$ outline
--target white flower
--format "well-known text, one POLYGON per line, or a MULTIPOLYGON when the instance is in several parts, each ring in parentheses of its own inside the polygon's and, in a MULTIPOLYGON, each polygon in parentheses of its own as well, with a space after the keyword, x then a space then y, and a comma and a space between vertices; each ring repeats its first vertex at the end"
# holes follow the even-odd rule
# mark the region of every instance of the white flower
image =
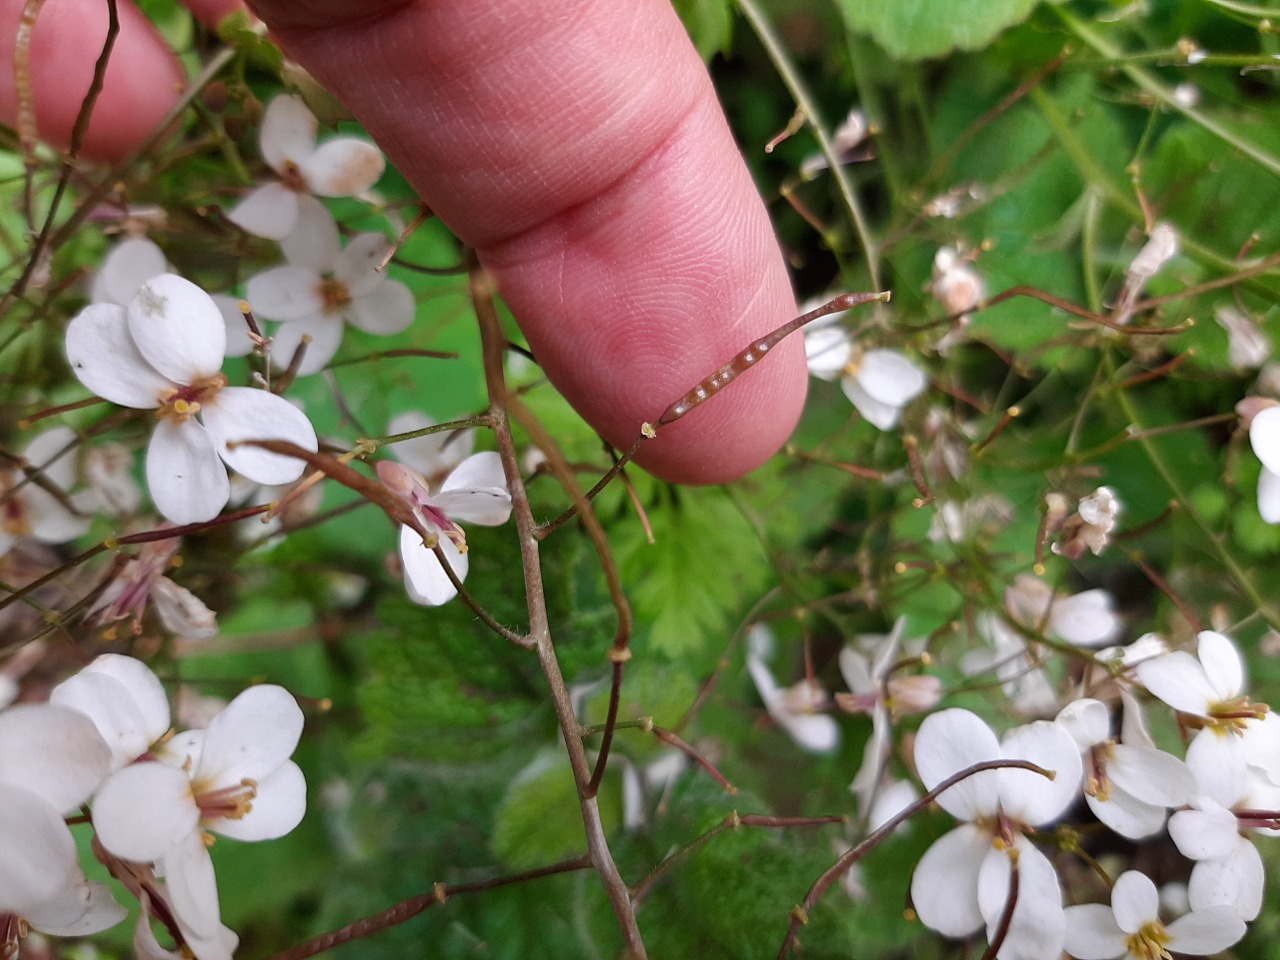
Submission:
MULTIPOLYGON (((1257 832, 1276 833, 1272 829, 1249 824, 1229 807, 1206 795, 1198 797, 1189 809, 1175 812, 1169 821, 1169 833, 1180 853, 1196 862, 1189 879, 1188 890, 1194 902, 1204 905, 1225 905, 1246 923, 1257 917, 1262 908, 1265 879, 1264 865, 1254 843, 1241 832, 1248 827, 1257 832)), ((1274 811, 1278 799, 1276 787, 1268 787, 1250 792, 1248 788, 1237 802, 1245 810, 1254 802, 1269 803, 1274 811)))
MULTIPOLYGON (((475 443, 475 431, 470 429, 455 431, 434 433, 396 443, 388 448, 394 457, 430 481, 446 474, 473 454, 475 443)), ((393 417, 388 424, 387 431, 390 436, 418 431, 435 426, 435 422, 419 411, 407 411, 393 417)))
POLYGON ((370 334, 391 335, 405 330, 414 318, 414 299, 407 287, 377 269, 389 246, 385 237, 376 233, 359 233, 343 250, 334 218, 317 202, 309 202, 299 209, 298 229, 280 244, 288 265, 274 268, 251 278, 247 284, 247 298, 257 316, 282 323, 273 333, 272 361, 279 367, 287 367, 304 336, 311 337, 297 373, 308 376, 324 368, 338 351, 346 322, 370 334))
POLYGON ((805 345, 810 374, 829 381, 839 377, 843 391, 862 416, 880 430, 891 430, 897 425, 902 411, 911 400, 923 393, 927 385, 925 374, 901 352, 887 348, 875 348, 859 353, 844 328, 829 324, 810 328, 805 333, 805 345))
POLYGON ((1047 634, 1081 647, 1096 647, 1111 643, 1119 636, 1122 626, 1114 610, 1114 604, 1110 594, 1099 588, 1068 596, 1058 596, 1048 584, 1033 575, 1021 574, 1005 592, 1006 606, 1014 620, 1031 630, 1042 630, 1047 634))
POLYGON ((83 472, 87 486, 72 497, 73 504, 81 511, 87 513, 100 512, 113 516, 130 516, 136 513, 142 502, 142 490, 133 477, 134 459, 132 450, 119 443, 105 443, 88 449, 83 456, 83 472))
POLYGON ((885 763, 889 755, 892 720, 903 715, 930 710, 941 698, 941 680, 929 675, 892 677, 890 673, 898 657, 905 620, 899 617, 890 634, 858 637, 862 644, 875 650, 874 661, 852 646, 845 646, 839 653, 839 666, 850 693, 836 695, 836 705, 848 712, 867 712, 872 719, 872 731, 864 749, 862 763, 849 788, 859 799, 859 810, 868 817, 882 783, 885 763))
POLYGON ((1250 398, 1237 405, 1237 410, 1242 412, 1247 422, 1252 449, 1261 462, 1263 467, 1259 480, 1257 495, 1260 514, 1266 523, 1280 523, 1280 407, 1269 401, 1262 401, 1258 398, 1250 398), (1250 406, 1251 401, 1258 401, 1250 406))
POLYGON ((1054 720, 1068 731, 1084 754, 1085 781, 1084 786, 1086 803, 1102 823, 1128 839, 1140 839, 1158 833, 1164 825, 1168 808, 1189 803, 1196 794, 1196 778, 1182 761, 1148 744, 1121 743, 1110 736, 1111 724, 1108 708, 1097 699, 1081 699, 1068 704, 1054 720))
POLYGON ((990 940, 1000 926, 1009 901, 1014 866, 1018 874, 1017 898, 998 957, 1004 960, 1058 960, 1065 931, 1060 885, 1051 862, 1024 834, 1027 829, 1046 825, 1057 819, 1074 800, 1082 771, 1079 751, 1066 731, 1055 723, 1039 721, 1009 730, 1001 744, 984 721, 965 709, 948 709, 928 716, 920 727, 913 749, 920 778, 928 790, 954 774, 982 761, 1023 758, 1057 774, 1053 780, 1022 769, 1000 769, 974 774, 942 793, 936 802, 963 823, 936 841, 926 852, 912 875, 911 898, 922 923, 948 937, 966 937, 985 927, 990 940))
MULTIPOLYGON (((19 537, 28 536, 45 543, 55 544, 67 542, 84 533, 89 528, 89 519, 72 513, 55 495, 30 478, 24 470, 0 471, 0 491, 8 498, 1 503, 3 520, 0 524, 0 555, 7 553, 19 537)), ((24 466, 33 471, 39 470, 45 483, 65 493, 75 484, 76 476, 74 445, 77 435, 69 427, 55 427, 36 435, 28 444, 23 455, 24 466)))
POLYGON ((231 949, 221 924, 216 879, 202 831, 207 830, 241 840, 265 840, 285 835, 297 825, 305 810, 305 781, 301 770, 290 759, 302 730, 303 716, 293 697, 279 686, 261 685, 242 692, 202 731, 188 731, 167 744, 167 753, 181 764, 139 761, 111 775, 94 798, 94 821, 100 843, 113 855, 136 862, 155 863, 165 878, 170 906, 197 960, 227 960, 231 949))
POLYGON ((1198 659, 1181 650, 1143 661, 1135 667, 1138 680, 1154 696, 1188 717, 1196 718, 1202 728, 1187 749, 1187 762, 1200 779, 1201 790, 1228 806, 1243 793, 1248 766, 1257 766, 1273 783, 1280 782, 1280 751, 1264 748, 1275 745, 1280 729, 1274 720, 1264 723, 1269 708, 1262 704, 1253 704, 1244 692, 1243 660, 1230 640, 1215 631, 1202 631, 1198 637, 1198 659))
POLYGON ((1265 333, 1259 329, 1250 316, 1233 305, 1221 304, 1215 307, 1215 318, 1228 334, 1228 361, 1235 370, 1258 369, 1271 358, 1271 344, 1265 333))
POLYGON ((361 138, 336 137, 317 147, 318 122, 300 96, 278 95, 265 110, 259 138, 263 158, 282 180, 257 187, 228 214, 228 219, 250 233, 270 239, 281 240, 290 235, 298 224, 300 195, 335 197, 353 196, 371 187, 381 176, 385 167, 384 155, 371 143, 361 138))
POLYGON ((73 710, 50 704, 17 705, 0 713, 0 859, 0 917, 9 914, 22 918, 33 928, 53 935, 84 935, 115 925, 126 916, 103 885, 88 882, 78 864, 75 842, 62 818, 81 806, 107 775, 111 752, 89 718, 73 710))
POLYGON ((814 682, 805 679, 790 687, 780 688, 766 662, 772 651, 773 639, 767 627, 757 624, 751 629, 746 665, 763 704, 771 719, 803 749, 816 753, 828 753, 835 749, 839 741, 839 729, 834 717, 819 711, 828 705, 827 693, 814 682))
POLYGON ((120 769, 144 755, 169 732, 169 705, 162 683, 145 664, 134 658, 116 654, 102 654, 79 672, 54 688, 50 695, 50 702, 79 712, 91 719, 97 730, 112 752, 111 770, 120 769))
POLYGON ((230 491, 225 465, 260 483, 288 483, 301 476, 305 463, 252 446, 230 446, 242 440, 281 439, 313 451, 317 449, 316 435, 307 417, 285 399, 261 389, 227 386, 222 371, 227 333, 223 317, 207 293, 181 277, 165 273, 146 282, 127 308, 112 304, 90 304, 68 326, 66 348, 73 371, 85 386, 105 399, 127 407, 157 410, 158 422, 147 450, 146 471, 149 490, 159 512, 174 523, 182 524, 211 520, 226 506, 230 491))
MULTIPOLYGON (((501 525, 509 518, 512 504, 500 458, 496 452, 488 451, 468 457, 444 481, 438 493, 432 494, 426 479, 412 469, 391 461, 378 461, 377 468, 379 477, 385 486, 409 504, 428 535, 435 535, 458 581, 465 579, 469 567, 466 539, 459 521, 489 526, 501 525)), ((402 526, 400 532, 400 552, 407 594, 415 602, 432 606, 441 605, 456 596, 457 591, 434 552, 410 526, 402 526)))
POLYGON ((1193 898, 1191 911, 1166 925, 1159 919, 1159 895, 1154 883, 1143 873, 1128 870, 1118 878, 1112 890, 1111 905, 1089 904, 1065 908, 1067 919, 1066 951, 1078 960, 1111 960, 1124 957, 1130 960, 1157 960, 1173 952, 1198 956, 1218 953, 1240 940, 1245 932, 1245 924, 1228 907, 1208 906, 1197 909, 1193 898))
POLYGON ((140 236, 126 239, 115 245, 105 259, 101 268, 94 278, 89 299, 95 303, 109 303, 125 306, 132 300, 144 282, 168 271, 167 261, 161 249, 152 241, 140 236))
POLYGON ((1022 636, 1010 628, 994 613, 986 611, 976 617, 976 629, 992 646, 967 650, 960 660, 961 671, 968 677, 992 671, 1001 682, 1002 688, 1017 714, 1027 717, 1049 716, 1058 710, 1058 698, 1043 667, 1038 664, 1039 655, 1022 636))

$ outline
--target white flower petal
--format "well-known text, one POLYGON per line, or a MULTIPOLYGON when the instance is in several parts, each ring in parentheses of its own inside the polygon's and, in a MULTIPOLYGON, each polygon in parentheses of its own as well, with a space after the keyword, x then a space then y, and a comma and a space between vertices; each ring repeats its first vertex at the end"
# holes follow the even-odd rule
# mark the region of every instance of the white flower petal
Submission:
POLYGON ((67 814, 79 807, 98 787, 109 770, 111 753, 90 718, 77 711, 55 704, 17 704, 0 712, 0 783, 18 784, 45 800, 60 814, 67 814))
POLYGON ((206 821, 206 827, 220 834, 243 841, 256 841, 278 838, 292 831, 302 819, 306 805, 306 783, 301 769, 293 761, 286 761, 273 773, 258 782, 254 799, 250 811, 240 819, 220 818, 206 821))
POLYGON ((928 382, 922 370, 898 350, 878 348, 867 351, 858 361, 857 381, 866 394, 879 403, 900 409, 925 390, 928 382))
POLYGON ((1230 810, 1215 802, 1203 799, 1196 804, 1200 808, 1178 811, 1169 819, 1169 834, 1181 854, 1189 859, 1198 860, 1218 859, 1227 856, 1235 849, 1239 835, 1239 825, 1236 817, 1230 810))
POLYGON ((112 751, 112 769, 119 769, 144 754, 152 744, 167 732, 169 715, 167 702, 159 681, 144 664, 132 658, 109 654, 102 656, 137 664, 140 669, 134 678, 138 684, 154 683, 156 690, 134 691, 122 678, 107 671, 88 668, 55 687, 50 696, 50 702, 79 711, 90 718, 112 751), (158 704, 153 696, 159 694, 158 704))
MULTIPOLYGON (((392 455, 402 462, 428 478, 452 469, 470 456, 474 448, 475 430, 468 429, 451 433, 447 432, 427 435, 398 443, 390 448, 392 455)), ((408 433, 434 426, 436 421, 417 411, 407 411, 392 418, 388 424, 387 431, 389 435, 408 433)))
POLYGON ((1204 728, 1196 735, 1187 749, 1186 764, 1196 776, 1199 792, 1226 807, 1233 807, 1246 794, 1248 774, 1243 743, 1233 732, 1204 728))
POLYGON ((917 915, 927 927, 949 937, 966 937, 981 929, 984 923, 977 896, 978 876, 985 857, 991 849, 991 833, 971 824, 962 824, 935 841, 923 855, 913 874, 911 884, 911 900, 917 915))
POLYGON ((73 886, 64 887, 57 897, 25 912, 22 916, 33 929, 52 936, 83 937, 113 927, 128 917, 128 911, 116 902, 107 886, 82 879, 73 886))
POLYGON ((52 494, 33 484, 24 489, 17 498, 26 509, 27 519, 30 528, 29 535, 39 541, 51 544, 65 543, 85 533, 91 524, 91 518, 73 514, 52 494))
POLYGON ((199 814, 187 774, 179 769, 157 761, 131 764, 111 775, 95 795, 93 805, 94 826, 98 839, 108 851, 123 859, 141 862, 159 861, 197 832, 199 814))
POLYGON ((321 278, 318 272, 308 267, 298 266, 282 266, 265 271, 250 278, 246 285, 246 297, 257 318, 286 322, 300 320, 325 312, 325 303, 321 293, 321 278))
POLYGON ((901 412, 901 407, 879 401, 870 396, 862 387, 854 376, 844 376, 841 381, 842 390, 858 412, 869 422, 878 429, 886 431, 896 428, 901 412))
POLYGON ((1105 590, 1095 589, 1059 599, 1054 603, 1051 611, 1050 630, 1063 640, 1081 647, 1097 647, 1113 642, 1121 633, 1122 625, 1114 610, 1112 597, 1105 590))
POLYGON ((168 270, 164 254, 154 242, 144 237, 130 237, 114 246, 105 259, 94 285, 93 301, 127 305, 144 282, 168 270))
POLYGON ((209 960, 218 954, 202 950, 193 940, 202 942, 212 940, 214 945, 218 945, 221 927, 219 901, 214 868, 211 857, 198 832, 193 831, 191 835, 164 856, 162 866, 171 907, 183 935, 199 960, 209 960))
POLYGON ((165 628, 177 637, 187 640, 206 640, 218 635, 216 616, 212 610, 190 591, 166 577, 158 577, 152 585, 150 599, 157 614, 165 628))
POLYGON ((1268 407, 1257 413, 1251 422, 1249 429, 1251 446, 1265 468, 1272 473, 1280 474, 1280 407, 1268 407))
POLYGON ((202 425, 193 419, 180 423, 163 419, 157 424, 148 447, 146 462, 147 485, 157 510, 165 518, 178 525, 207 521, 218 515, 229 499, 230 488, 226 470, 208 433, 202 425))
POLYGON ((1197 777, 1181 760, 1163 751, 1149 747, 1116 744, 1110 750, 1111 760, 1108 766, 1108 774, 1112 782, 1130 794, 1147 802, 1167 807, 1177 807, 1192 802, 1197 792, 1197 777))
POLYGON ((76 481, 75 452, 76 432, 69 427, 57 426, 43 431, 32 438, 24 449, 23 458, 34 468, 39 468, 47 481, 64 490, 70 489, 76 481))
POLYGON ((88 305, 70 321, 66 335, 66 352, 72 370, 83 385, 99 397, 122 406, 140 409, 157 408, 161 393, 173 387, 173 383, 152 367, 138 350, 129 332, 126 308, 106 303, 88 305))
MULTIPOLYGON (((425 547, 420 536, 410 527, 402 526, 400 532, 400 552, 406 590, 412 601, 429 606, 441 605, 454 598, 457 592, 434 553, 425 547)), ((460 581, 465 579, 469 564, 466 554, 459 552, 451 539, 441 536, 439 541, 448 559, 450 566, 460 581)))
MULTIPOLYGON (((1060 887, 1056 872, 1046 856, 1023 836, 1019 835, 1014 839, 1018 856, 1018 895, 1003 943, 996 955, 999 960, 1059 960, 1065 935, 1065 920, 1060 887)), ((1000 926, 1011 891, 1011 852, 990 848, 982 862, 977 881, 979 907, 986 923, 988 938, 993 938, 1000 926)))
POLYGON ((283 173, 288 163, 299 164, 314 151, 318 127, 318 120, 307 107, 302 97, 289 94, 280 94, 273 98, 264 113, 259 134, 259 145, 263 158, 273 170, 283 173))
POLYGON ((250 336, 250 330, 244 314, 239 309, 240 299, 222 294, 214 294, 212 298, 224 320, 226 332, 226 357, 239 357, 246 356, 253 352, 255 345, 250 336))
POLYGON ((1121 874, 1113 886, 1111 900, 1116 922, 1120 929, 1127 934, 1137 933, 1146 923, 1158 919, 1159 907, 1159 896, 1154 881, 1139 871, 1131 870, 1121 874))
POLYGON ((1125 956, 1127 951, 1126 937, 1116 924, 1113 912, 1102 903, 1065 907, 1066 928, 1064 942, 1064 951, 1077 960, 1111 960, 1125 956))
POLYGON ((272 335, 271 359, 273 366, 282 371, 291 365, 296 352, 304 337, 310 338, 297 371, 297 376, 309 376, 325 368, 337 353, 342 341, 345 327, 341 316, 334 313, 318 313, 311 316, 279 325, 272 335))
POLYGON ((276 181, 255 188, 227 213, 227 219, 249 234, 271 240, 282 241, 295 231, 299 217, 299 195, 276 181))
POLYGON ((1271 524, 1280 523, 1280 475, 1272 472, 1264 467, 1260 473, 1257 491, 1257 498, 1259 511, 1264 522, 1271 524))
POLYGON ((78 865, 75 842, 61 816, 44 798, 17 784, 0 781, 0 803, 5 814, 0 819, 0 916, 11 913, 22 916, 83 878, 78 865))
POLYGON ((341 253, 341 246, 339 230, 333 217, 321 202, 310 196, 300 195, 297 200, 298 208, 297 224, 291 233, 281 241, 281 251, 290 266, 305 268, 319 275, 332 271, 341 253))
POLYGON ((322 144, 311 155, 300 161, 301 171, 310 191, 318 196, 335 197, 347 197, 356 195, 372 187, 383 174, 385 167, 385 158, 378 148, 366 140, 349 137, 337 137, 322 144))
POLYGON ((853 355, 852 344, 847 331, 837 325, 828 327, 811 327, 806 330, 804 338, 808 368, 811 375, 827 381, 832 381, 843 374, 853 355))
POLYGON ((389 241, 380 233, 361 233, 353 238, 331 263, 334 279, 345 285, 351 297, 357 299, 370 293, 387 281, 386 274, 376 269, 390 247, 389 241))
POLYGON ((175 274, 161 274, 145 282, 127 308, 129 331, 140 354, 161 374, 180 384, 191 384, 219 373, 225 360, 226 340, 226 325, 221 313, 208 293, 193 283, 175 274))
POLYGON ((274 685, 259 685, 245 690, 215 717, 206 731, 200 760, 192 779, 200 790, 238 785, 244 777, 262 782, 287 761, 296 747, 303 728, 303 714, 294 697, 281 687, 274 685))
POLYGON ((1135 668, 1138 680, 1151 694, 1177 710, 1194 715, 1205 716, 1210 705, 1215 699, 1214 691, 1199 660, 1184 651, 1176 651, 1139 662, 1135 668))
POLYGON ((1080 752, 1068 733, 1060 726, 1050 721, 1037 721, 1008 731, 1001 744, 1002 754, 1009 759, 1026 759, 1056 774, 1052 780, 1034 772, 1016 769, 1002 769, 998 771, 1000 801, 1006 813, 1026 824, 1036 826, 1049 823, 1059 817, 1076 798, 1083 773, 1080 752))
POLYGON ((1138 799, 1113 784, 1105 802, 1092 794, 1085 794, 1086 804, 1102 823, 1120 836, 1135 840, 1151 836, 1159 832, 1165 824, 1167 809, 1163 806, 1154 805, 1138 799))
MULTIPOLYGON (((916 737, 914 752, 918 773, 926 789, 931 790, 946 778, 979 762, 1000 759, 1000 746, 989 726, 969 710, 951 708, 934 713, 925 718, 916 737)), ((966 821, 996 814, 999 801, 999 786, 998 771, 986 771, 966 778, 948 789, 938 797, 937 802, 952 815, 966 821)))
POLYGON ((1233 699, 1242 692, 1244 684, 1243 662, 1233 642, 1220 633, 1205 630, 1198 635, 1198 655, 1207 679, 1217 696, 1219 702, 1233 699))
POLYGON ((1250 767, 1263 775, 1270 784, 1280 784, 1280 716, 1270 710, 1262 719, 1248 724, 1242 735, 1243 749, 1246 762, 1250 767))
POLYGON ((300 477, 306 466, 306 462, 241 443, 247 440, 283 440, 310 451, 318 450, 318 441, 314 429, 304 413, 284 398, 261 389, 242 387, 226 387, 218 393, 215 401, 205 406, 202 415, 212 443, 223 460, 238 473, 261 484, 272 485, 291 483, 300 477))
POLYGON ((1224 905, 1232 908, 1241 919, 1247 922, 1254 920, 1261 910, 1265 878, 1264 867, 1260 856, 1251 841, 1243 837, 1237 837, 1233 850, 1225 857, 1199 861, 1193 869, 1188 886, 1188 893, 1194 911, 1208 907, 1224 905))
POLYGON ((1090 698, 1074 700, 1063 708, 1055 718, 1055 722, 1061 725, 1073 739, 1081 750, 1087 749, 1110 738, 1110 714, 1108 708, 1098 700, 1090 698))
POLYGON ((441 492, 428 498, 428 503, 450 519, 489 526, 501 525, 509 518, 511 510, 511 498, 507 489, 499 455, 493 451, 486 451, 470 457, 451 473, 442 486, 441 492))
POLYGON ((1178 953, 1196 956, 1206 956, 1219 953, 1242 939, 1247 928, 1245 923, 1230 906, 1212 906, 1193 911, 1173 921, 1166 926, 1166 931, 1170 938, 1169 949, 1178 953))
POLYGON ((402 332, 412 324, 416 308, 414 297, 408 287, 398 281, 388 280, 367 293, 356 297, 346 311, 346 319, 353 326, 367 333, 384 336, 392 335, 402 332))

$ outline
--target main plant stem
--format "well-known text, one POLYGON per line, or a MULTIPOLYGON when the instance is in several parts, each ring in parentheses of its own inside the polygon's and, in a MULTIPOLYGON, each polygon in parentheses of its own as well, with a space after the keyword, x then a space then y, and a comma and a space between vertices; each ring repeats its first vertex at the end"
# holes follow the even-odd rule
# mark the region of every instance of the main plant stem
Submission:
POLYGON ((589 857, 610 901, 625 942, 629 960, 645 960, 647 953, 637 925, 630 893, 619 872, 607 842, 596 796, 591 789, 592 773, 582 742, 581 732, 557 658, 549 628, 535 522, 523 482, 507 413, 507 390, 504 378, 504 352, 506 340, 493 304, 493 287, 487 275, 477 267, 470 274, 470 288, 480 327, 485 375, 490 402, 489 413, 512 499, 526 589, 529 632, 542 667, 567 750, 578 795, 589 857))

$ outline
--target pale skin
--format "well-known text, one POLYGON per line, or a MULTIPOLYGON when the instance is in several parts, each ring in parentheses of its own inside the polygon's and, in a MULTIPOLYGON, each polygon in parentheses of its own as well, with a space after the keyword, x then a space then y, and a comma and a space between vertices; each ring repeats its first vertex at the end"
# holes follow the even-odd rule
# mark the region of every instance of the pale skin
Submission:
MULTIPOLYGON (((255 0, 253 7, 285 49, 343 100, 429 206, 477 255, 494 277, 544 370, 580 413, 613 444, 624 448, 671 403, 749 343, 787 321, 796 311, 786 271, 765 211, 720 111, 710 80, 667 0, 367 0, 255 0)), ((778 449, 791 432, 803 406, 806 378, 802 343, 794 336, 717 397, 643 446, 638 461, 659 476, 678 482, 723 482, 747 473, 778 449)), ((84 152, 97 158, 119 158, 144 137, 178 95, 184 76, 144 18, 120 0, 122 30, 84 152)), ((48 141, 65 146, 106 29, 105 0, 45 0, 30 52, 40 132, 48 141)), ((0 120, 13 124, 12 42, 22 1, 0 0, 0 120)), ((236 7, 225 0, 192 0, 186 5, 208 23, 236 7)))

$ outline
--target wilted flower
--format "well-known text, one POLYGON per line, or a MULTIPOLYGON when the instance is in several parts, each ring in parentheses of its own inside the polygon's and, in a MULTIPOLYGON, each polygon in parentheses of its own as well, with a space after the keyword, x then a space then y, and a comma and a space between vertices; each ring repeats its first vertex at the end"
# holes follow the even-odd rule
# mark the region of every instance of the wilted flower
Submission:
POLYGON ((1114 310, 1113 321, 1118 324, 1126 324, 1131 320, 1134 306, 1141 295, 1148 281, 1157 274, 1170 259, 1177 255, 1180 245, 1177 231, 1169 224, 1162 222, 1156 224, 1152 229, 1147 243, 1143 246, 1126 271, 1126 279, 1114 310))
POLYGON ((1062 536, 1059 542, 1053 544, 1053 551, 1074 560, 1080 558, 1087 549, 1097 556, 1107 546, 1121 509, 1121 503, 1111 487, 1102 486, 1086 497, 1080 500, 1075 514, 1065 519, 1061 525, 1062 536))
POLYGON ((1223 304, 1215 307, 1215 318, 1228 334, 1228 361, 1234 369, 1243 370, 1258 369, 1270 359, 1272 351, 1270 341, 1264 332, 1260 330, 1249 315, 1232 305, 1223 304))

